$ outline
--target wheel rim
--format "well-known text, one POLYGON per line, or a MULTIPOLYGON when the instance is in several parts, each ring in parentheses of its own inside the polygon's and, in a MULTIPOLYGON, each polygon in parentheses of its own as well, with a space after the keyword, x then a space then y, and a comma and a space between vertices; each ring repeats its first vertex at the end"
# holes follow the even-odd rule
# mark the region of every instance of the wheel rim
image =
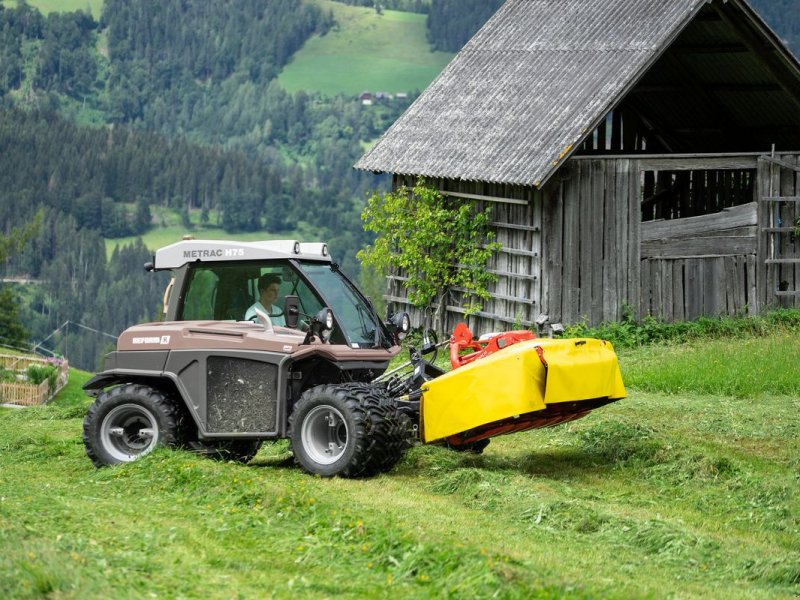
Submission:
POLYGON ((117 460, 121 462, 129 462, 152 451, 158 443, 159 437, 158 425, 155 416, 148 409, 136 404, 125 404, 113 408, 104 419, 101 426, 101 435, 104 448, 117 460))
POLYGON ((313 461, 319 464, 329 465, 337 461, 345 452, 349 433, 347 424, 342 413, 334 407, 327 405, 320 405, 311 410, 303 421, 301 432, 302 445, 306 452, 313 461))

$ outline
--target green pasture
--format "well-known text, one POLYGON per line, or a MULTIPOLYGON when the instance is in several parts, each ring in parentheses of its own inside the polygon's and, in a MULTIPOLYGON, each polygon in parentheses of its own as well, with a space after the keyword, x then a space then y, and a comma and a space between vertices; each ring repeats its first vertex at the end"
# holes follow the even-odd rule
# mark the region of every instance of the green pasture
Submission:
MULTIPOLYGON (((103 4, 103 0, 27 0, 27 4, 40 10, 44 15, 53 12, 73 12, 79 10, 91 13, 95 18, 99 18, 103 4)), ((6 7, 16 7, 18 0, 0 0, 0 4, 6 7)))
POLYGON ((366 480, 323 479, 302 474, 294 465, 286 442, 267 444, 249 466, 216 462, 179 450, 161 450, 132 464, 96 470, 83 452, 80 427, 89 401, 79 389, 89 374, 73 371, 71 382, 52 405, 40 408, 0 410, 0 597, 9 598, 484 598, 717 598, 736 599, 797 598, 800 593, 800 384, 796 367, 797 331, 778 328, 763 335, 626 349, 619 354, 630 397, 568 425, 495 438, 483 455, 464 455, 433 446, 418 446, 390 473, 366 480), (710 389, 704 380, 719 381, 718 373, 731 384, 710 389), (782 368, 790 373, 782 380, 775 375, 782 368))
POLYGON ((338 25, 324 36, 316 36, 308 40, 277 79, 289 91, 316 91, 331 95, 342 93, 356 95, 363 91, 406 92, 425 89, 454 56, 448 53, 431 52, 426 37, 425 15, 386 10, 380 16, 371 8, 349 6, 329 0, 313 0, 325 10, 332 10, 338 25))

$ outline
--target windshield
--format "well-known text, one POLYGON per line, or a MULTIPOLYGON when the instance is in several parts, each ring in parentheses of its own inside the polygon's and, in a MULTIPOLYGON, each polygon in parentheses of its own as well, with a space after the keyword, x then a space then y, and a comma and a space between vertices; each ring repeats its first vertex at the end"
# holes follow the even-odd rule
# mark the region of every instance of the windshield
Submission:
POLYGON ((336 323, 330 342, 334 344, 347 344, 354 348, 389 347, 388 334, 374 312, 357 291, 350 287, 342 274, 332 268, 329 263, 300 262, 283 260, 261 262, 226 263, 222 265, 213 263, 190 264, 177 315, 177 320, 254 320, 256 307, 268 314, 274 325, 286 325, 283 313, 284 299, 288 294, 299 297, 301 317, 299 328, 307 323, 308 317, 315 316, 325 305, 333 310, 336 323))
POLYGON ((374 312, 364 301, 347 283, 340 273, 332 269, 330 265, 315 263, 301 263, 301 267, 304 273, 323 294, 328 307, 332 309, 337 320, 344 329, 352 347, 373 347, 380 346, 385 339, 383 335, 382 326, 374 312))

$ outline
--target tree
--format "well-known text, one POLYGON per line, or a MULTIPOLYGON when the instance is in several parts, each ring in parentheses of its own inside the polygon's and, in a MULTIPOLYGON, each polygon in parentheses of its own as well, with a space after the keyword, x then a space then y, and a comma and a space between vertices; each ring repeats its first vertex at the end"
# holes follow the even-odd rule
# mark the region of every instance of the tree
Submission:
POLYGON ((410 303, 419 308, 436 306, 433 327, 440 331, 445 297, 455 288, 465 290, 470 303, 465 307, 468 314, 480 311, 480 301, 489 298, 488 286, 496 281, 496 277, 485 269, 491 257, 500 247, 489 228, 491 208, 478 212, 475 203, 449 199, 420 179, 412 190, 402 187, 392 193, 372 194, 362 215, 365 229, 377 235, 375 242, 360 251, 357 256, 366 264, 385 272, 390 270, 401 271, 405 276, 404 284, 410 303))
POLYGON ((37 233, 41 225, 43 217, 43 211, 39 210, 32 221, 23 226, 13 228, 8 235, 0 237, 0 263, 4 262, 13 254, 19 251, 25 242, 37 233))
POLYGON ((18 301, 10 288, 6 287, 0 289, 0 344, 20 348, 26 345, 29 337, 29 333, 21 323, 18 312, 18 301))

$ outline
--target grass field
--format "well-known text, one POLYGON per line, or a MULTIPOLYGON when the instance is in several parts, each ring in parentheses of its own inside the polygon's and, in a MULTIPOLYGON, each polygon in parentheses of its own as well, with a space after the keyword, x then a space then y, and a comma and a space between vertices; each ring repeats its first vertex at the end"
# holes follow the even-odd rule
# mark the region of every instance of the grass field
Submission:
MULTIPOLYGON (((103 0, 27 0, 27 4, 38 9, 45 14, 52 12, 71 12, 79 10, 88 11, 96 18, 99 18, 103 4, 103 0)), ((0 4, 7 7, 16 7, 17 0, 0 0, 0 4)))
POLYGON ((324 36, 315 36, 306 43, 280 75, 278 81, 289 91, 316 91, 330 95, 341 93, 356 95, 366 90, 394 93, 425 89, 451 59, 453 54, 430 51, 426 38, 425 15, 385 10, 382 15, 376 14, 375 9, 349 6, 328 0, 313 0, 325 10, 332 10, 339 26, 324 36))
POLYGON ((796 339, 781 334, 726 342, 731 348, 746 342, 723 377, 746 380, 742 385, 708 392, 700 383, 716 374, 723 341, 696 342, 689 348, 652 346, 620 353, 630 397, 571 425, 496 438, 482 456, 465 456, 435 447, 415 447, 393 472, 368 480, 326 480, 305 475, 293 466, 285 442, 267 445, 249 466, 214 462, 182 451, 163 450, 127 466, 95 470, 84 454, 80 434, 87 403, 78 386, 89 376, 78 371, 53 406, 20 410, 0 409, 0 598, 224 598, 429 597, 482 598, 796 598, 800 592, 800 386, 796 364, 796 339), (788 391, 770 375, 773 362, 790 371, 795 383, 788 391), (654 384, 660 392, 641 391, 654 384))

